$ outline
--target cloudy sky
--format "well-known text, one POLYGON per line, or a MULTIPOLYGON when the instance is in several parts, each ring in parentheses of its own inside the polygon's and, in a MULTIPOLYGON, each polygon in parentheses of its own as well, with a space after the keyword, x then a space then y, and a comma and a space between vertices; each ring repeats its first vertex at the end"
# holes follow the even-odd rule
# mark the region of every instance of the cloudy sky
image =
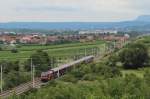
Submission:
POLYGON ((48 22, 71 21, 89 21, 100 21, 98 22, 114 21, 131 20, 136 18, 137 16, 142 15, 149 15, 150 13, 150 0, 1 0, 0 3, 0 22, 20 21, 30 21, 34 22, 38 21, 45 22, 49 21, 48 22))

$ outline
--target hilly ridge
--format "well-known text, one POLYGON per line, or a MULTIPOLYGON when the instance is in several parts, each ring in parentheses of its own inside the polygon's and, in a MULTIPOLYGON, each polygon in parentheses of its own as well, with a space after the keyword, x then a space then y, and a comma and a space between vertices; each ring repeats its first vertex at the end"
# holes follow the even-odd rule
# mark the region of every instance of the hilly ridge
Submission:
POLYGON ((113 22, 12 22, 4 23, 0 23, 0 28, 5 29, 43 29, 47 30, 60 29, 64 29, 62 30, 69 29, 76 30, 81 29, 79 30, 88 29, 118 29, 120 30, 124 29, 122 30, 131 29, 131 30, 138 29, 149 30, 150 26, 150 16, 148 15, 142 15, 144 16, 140 16, 136 19, 132 21, 113 22))

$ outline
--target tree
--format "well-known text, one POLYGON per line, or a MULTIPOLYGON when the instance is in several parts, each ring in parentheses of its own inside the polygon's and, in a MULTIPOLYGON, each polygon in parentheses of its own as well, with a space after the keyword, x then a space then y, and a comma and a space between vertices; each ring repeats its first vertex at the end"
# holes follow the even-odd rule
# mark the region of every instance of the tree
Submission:
POLYGON ((0 51, 2 51, 3 50, 1 46, 0 47, 0 51))
POLYGON ((116 66, 118 61, 119 61, 119 57, 115 54, 111 55, 108 59, 110 61, 106 61, 106 65, 113 67, 116 66))
POLYGON ((7 89, 8 88, 13 88, 13 87, 22 83, 26 81, 28 81, 30 76, 27 76, 20 72, 16 71, 12 71, 10 72, 6 75, 5 76, 4 81, 5 79, 5 85, 4 83, 5 86, 3 87, 7 89))
POLYGON ((148 53, 147 47, 143 44, 137 43, 133 43, 135 44, 132 44, 127 47, 122 51, 119 53, 120 60, 123 64, 124 68, 129 69, 136 69, 140 67, 143 67, 145 63, 147 63, 149 58, 148 53))
POLYGON ((3 65, 3 69, 4 73, 8 74, 9 72, 14 71, 19 71, 20 67, 19 65, 19 61, 1 61, 0 64, 1 64, 3 65))
POLYGON ((10 51, 13 53, 18 53, 18 50, 15 48, 14 48, 10 51))
POLYGON ((100 66, 99 69, 99 74, 105 78, 111 78, 115 77, 122 76, 120 70, 116 67, 112 67, 104 65, 105 66, 100 66))
POLYGON ((41 50, 37 50, 34 54, 31 55, 30 60, 29 58, 25 64, 25 69, 28 71, 30 71, 31 67, 30 68, 31 62, 31 58, 32 60, 32 65, 34 65, 36 69, 36 73, 37 72, 45 71, 51 68, 50 65, 50 60, 49 55, 45 52, 41 50))

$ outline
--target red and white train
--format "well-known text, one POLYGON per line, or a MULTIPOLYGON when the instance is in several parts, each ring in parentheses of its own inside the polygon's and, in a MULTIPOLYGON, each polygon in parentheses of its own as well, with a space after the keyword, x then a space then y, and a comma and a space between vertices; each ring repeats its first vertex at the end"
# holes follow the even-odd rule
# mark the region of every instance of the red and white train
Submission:
POLYGON ((46 82, 52 79, 54 79, 60 77, 60 76, 65 74, 67 70, 71 69, 73 66, 78 65, 82 63, 88 63, 93 61, 94 60, 94 56, 89 56, 82 58, 73 62, 60 66, 52 69, 46 72, 42 72, 41 75, 41 81, 46 82))

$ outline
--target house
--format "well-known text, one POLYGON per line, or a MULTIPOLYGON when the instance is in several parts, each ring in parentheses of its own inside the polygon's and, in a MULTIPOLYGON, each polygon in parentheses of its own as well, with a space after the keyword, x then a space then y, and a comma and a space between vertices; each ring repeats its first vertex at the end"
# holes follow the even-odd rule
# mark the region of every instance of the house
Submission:
POLYGON ((59 41, 59 40, 58 36, 48 36, 47 39, 47 43, 59 41))
POLYGON ((32 38, 32 36, 28 35, 25 36, 20 39, 21 44, 22 43, 25 43, 26 44, 31 42, 32 38))
POLYGON ((80 36, 81 35, 90 34, 117 34, 119 32, 115 30, 88 30, 86 31, 79 31, 80 36))

